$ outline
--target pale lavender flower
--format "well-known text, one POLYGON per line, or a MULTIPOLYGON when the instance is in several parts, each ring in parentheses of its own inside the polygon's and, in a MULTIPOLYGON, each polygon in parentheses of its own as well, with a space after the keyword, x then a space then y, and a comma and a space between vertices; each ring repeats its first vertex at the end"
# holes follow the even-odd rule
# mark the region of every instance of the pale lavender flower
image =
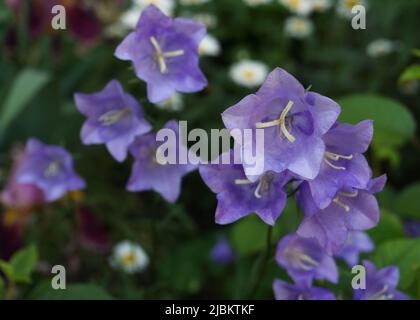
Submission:
MULTIPOLYGON (((139 136, 130 147, 129 150, 135 159, 133 166, 131 175, 127 185, 127 190, 133 192, 140 191, 153 190, 161 194, 163 198, 172 203, 176 201, 180 194, 181 182, 183 176, 195 170, 197 166, 190 164, 169 164, 161 164, 161 161, 157 159, 158 148, 164 143, 157 141, 156 134, 147 134, 149 135, 139 136)), ((187 147, 183 145, 178 145, 179 133, 178 121, 171 120, 162 128, 171 129, 176 136, 176 139, 165 142, 173 148, 176 152, 178 160, 180 152, 188 152, 187 147)))
POLYGON ((305 283, 297 283, 293 285, 278 279, 275 279, 273 283, 273 289, 276 300, 334 300, 336 299, 333 293, 326 289, 317 287, 313 287, 305 283))
POLYGON ((359 254, 363 252, 371 252, 374 248, 374 244, 370 238, 365 232, 357 231, 353 231, 348 233, 347 239, 344 245, 340 250, 335 256, 342 259, 351 267, 355 266, 359 261, 359 254))
POLYGON ((136 136, 144 134, 151 130, 151 126, 144 118, 142 109, 133 96, 124 92, 120 83, 116 80, 111 80, 102 91, 92 94, 83 94, 79 93, 75 94, 75 100, 78 110, 88 118, 81 129, 81 139, 85 145, 96 144, 105 144, 108 150, 116 160, 121 162, 126 159, 129 145, 133 142, 136 136))
POLYGON ((115 53, 116 57, 122 60, 129 60, 133 62, 136 75, 147 83, 148 99, 154 103, 161 102, 171 97, 177 92, 190 93, 200 91, 207 85, 207 81, 199 67, 198 48, 206 33, 205 26, 188 19, 180 18, 172 18, 165 15, 153 4, 143 10, 135 30, 129 34, 117 48, 115 53))
POLYGON ((406 295, 396 289, 399 281, 399 269, 393 266, 387 267, 380 270, 377 270, 374 264, 368 261, 364 261, 363 263, 366 269, 366 289, 354 289, 354 300, 409 300, 410 298, 406 295))
POLYGON ((74 171, 73 164, 73 160, 70 154, 62 147, 46 145, 36 139, 29 139, 26 145, 25 152, 25 156, 16 172, 15 180, 19 183, 34 185, 43 191, 45 199, 48 203, 54 201, 62 197, 67 192, 81 189, 85 187, 85 181, 74 171))

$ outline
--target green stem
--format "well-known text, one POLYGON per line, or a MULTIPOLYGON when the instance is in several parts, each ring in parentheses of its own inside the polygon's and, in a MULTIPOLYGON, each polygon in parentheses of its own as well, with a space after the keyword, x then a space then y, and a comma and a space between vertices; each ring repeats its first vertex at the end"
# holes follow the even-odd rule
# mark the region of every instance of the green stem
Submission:
POLYGON ((254 266, 253 271, 254 276, 250 292, 250 298, 254 298, 257 293, 263 277, 270 257, 271 251, 272 235, 273 227, 269 226, 267 231, 266 244, 265 250, 261 253, 260 257, 254 266))

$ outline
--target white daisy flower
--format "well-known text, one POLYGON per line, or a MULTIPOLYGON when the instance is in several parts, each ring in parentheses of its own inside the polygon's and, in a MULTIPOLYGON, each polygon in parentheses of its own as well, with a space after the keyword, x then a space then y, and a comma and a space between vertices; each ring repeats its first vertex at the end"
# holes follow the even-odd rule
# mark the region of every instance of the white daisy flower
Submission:
POLYGON ((120 18, 120 21, 121 25, 127 29, 134 29, 138 21, 141 14, 142 9, 137 7, 133 7, 129 9, 122 14, 120 18))
POLYGON ((247 5, 253 7, 255 6, 267 4, 271 2, 273 0, 243 0, 247 5))
POLYGON ((324 12, 328 10, 332 5, 332 0, 312 0, 313 4, 313 10, 317 12, 324 12))
POLYGON ((215 37, 210 34, 207 34, 203 39, 199 46, 199 54, 205 56, 217 56, 219 55, 221 51, 221 47, 219 42, 215 37))
POLYGON ((302 39, 307 37, 312 34, 314 28, 313 25, 312 21, 306 18, 300 17, 291 17, 285 20, 285 34, 290 37, 295 38, 302 39))
POLYGON ((390 40, 386 39, 377 39, 373 41, 367 46, 366 52, 367 51, 368 56, 375 58, 383 56, 391 53, 394 51, 395 47, 394 43, 390 40))
POLYGON ((174 112, 183 110, 184 106, 184 102, 183 97, 180 93, 175 93, 172 97, 162 102, 156 104, 157 108, 162 109, 160 110, 174 111, 174 112))
POLYGON ((313 0, 280 0, 281 5, 282 4, 292 12, 298 15, 302 15, 305 16, 309 14, 313 11, 314 7, 313 0))
POLYGON ((264 63, 257 61, 247 60, 243 60, 234 64, 230 69, 229 74, 233 81, 239 85, 251 88, 258 86, 262 84, 266 78, 268 74, 268 67, 264 63))
POLYGON ((355 15, 352 12, 352 8, 355 6, 360 5, 364 6, 367 10, 367 2, 364 0, 339 0, 338 4, 337 5, 337 10, 338 14, 346 18, 351 18, 355 15))
POLYGON ((128 273, 134 273, 143 271, 147 267, 149 263, 149 259, 147 255, 141 246, 137 244, 128 241, 124 241, 119 243, 114 247, 112 256, 110 260, 111 266, 117 269, 120 269, 128 273))

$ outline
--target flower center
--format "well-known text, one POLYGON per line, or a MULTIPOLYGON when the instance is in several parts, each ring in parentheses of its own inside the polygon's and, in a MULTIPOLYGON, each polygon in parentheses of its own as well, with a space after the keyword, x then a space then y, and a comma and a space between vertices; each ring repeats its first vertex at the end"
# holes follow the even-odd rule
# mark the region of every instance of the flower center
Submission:
POLYGON ((344 196, 342 197, 352 198, 356 197, 358 195, 358 191, 356 191, 352 193, 342 192, 338 192, 338 196, 336 196, 333 200, 334 203, 339 206, 345 210, 345 212, 349 212, 351 208, 347 205, 342 202, 340 198, 339 196, 344 196))
POLYGON ((150 41, 155 49, 156 59, 159 66, 160 72, 163 74, 168 72, 168 70, 165 58, 174 57, 184 55, 184 50, 178 50, 167 52, 163 52, 162 48, 161 47, 155 37, 151 36, 153 37, 150 37, 150 41))
POLYGON ((133 264, 135 260, 135 256, 133 252, 131 252, 127 254, 122 257, 122 261, 123 265, 128 266, 132 265, 133 264))
POLYGON ((59 160, 55 160, 51 162, 50 162, 46 169, 45 169, 44 173, 46 177, 51 177, 57 175, 58 171, 59 173, 60 166, 60 162, 59 160))
POLYGON ((127 108, 123 108, 125 109, 117 110, 111 110, 101 115, 98 119, 102 126, 108 126, 112 125, 118 121, 125 115, 129 112, 129 109, 127 108))
MULTIPOLYGON (((265 173, 260 179, 256 188, 254 192, 254 196, 258 199, 262 198, 261 192, 268 194, 271 184, 274 180, 274 176, 270 173, 265 173)), ((244 185, 253 184, 256 182, 252 182, 247 179, 236 179, 235 182, 236 185, 244 185)))
POLYGON ((305 271, 309 271, 313 269, 318 266, 319 266, 319 262, 318 262, 314 259, 308 255, 303 253, 296 250, 286 249, 284 252, 285 257, 289 259, 295 267, 301 269, 305 271))
POLYGON ((253 70, 248 69, 244 71, 243 74, 244 78, 247 80, 253 80, 255 78, 255 74, 253 70))
POLYGON ((266 122, 257 122, 256 124, 256 128, 267 128, 279 125, 281 132, 285 135, 286 139, 293 143, 294 141, 295 143, 296 138, 291 134, 286 126, 286 123, 290 125, 291 121, 289 118, 286 118, 294 103, 290 100, 288 103, 281 113, 280 118, 272 121, 266 122))
POLYGON ((324 155, 324 162, 334 169, 339 170, 346 170, 346 168, 342 166, 338 166, 332 163, 330 160, 335 161, 337 161, 341 159, 350 160, 353 158, 353 155, 342 155, 330 152, 325 152, 324 155))

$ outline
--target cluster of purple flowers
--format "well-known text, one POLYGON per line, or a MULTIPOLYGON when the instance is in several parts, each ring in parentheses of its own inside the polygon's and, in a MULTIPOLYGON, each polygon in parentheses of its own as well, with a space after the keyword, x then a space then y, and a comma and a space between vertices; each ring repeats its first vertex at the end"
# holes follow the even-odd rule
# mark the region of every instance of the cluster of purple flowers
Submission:
MULTIPOLYGON (((75 93, 75 99, 78 110, 87 118, 81 131, 81 139, 85 145, 96 144, 105 144, 108 150, 115 159, 120 162, 125 161, 129 152, 135 159, 131 176, 127 185, 127 191, 136 191, 153 190, 159 193, 169 202, 175 202, 180 195, 181 180, 184 175, 196 169, 195 165, 185 164, 163 165, 157 161, 156 156, 157 149, 162 143, 157 142, 156 133, 148 133, 152 130, 152 126, 145 118, 141 106, 132 95, 124 92, 121 84, 116 80, 111 80, 102 91, 91 94, 75 93)), ((147 83, 148 98, 150 102, 155 103, 161 102, 171 97, 177 92, 183 92, 187 93, 199 91, 207 85, 207 81, 200 69, 198 63, 198 47, 206 32, 206 28, 202 25, 187 19, 179 18, 174 19, 165 15, 155 5, 149 5, 142 13, 135 30, 129 34, 116 49, 115 56, 122 60, 129 60, 133 62, 136 75, 147 83)), ((178 135, 178 123, 174 120, 170 120, 163 128, 169 128, 178 135)), ((186 146, 176 144, 173 148, 181 153, 186 146)))
MULTIPOLYGON (((288 185, 295 187, 297 203, 304 213, 304 218, 296 232, 283 238, 278 245, 276 255, 277 263, 287 270, 296 285, 290 285, 279 280, 274 281, 274 292, 278 299, 331 299, 335 296, 326 290, 312 286, 313 279, 323 279, 335 283, 339 279, 334 257, 342 258, 351 266, 357 263, 359 253, 373 250, 373 244, 363 231, 373 228, 379 222, 379 207, 374 194, 382 190, 386 181, 386 175, 375 179, 363 154, 367 150, 373 135, 373 121, 363 121, 355 125, 339 123, 340 106, 329 98, 305 89, 293 76, 277 67, 257 92, 247 96, 221 114, 226 128, 233 130, 264 130, 264 150, 254 156, 264 161, 264 172, 259 175, 252 174, 245 165, 202 165, 199 170, 204 181, 217 196, 216 223, 228 224, 254 212, 266 223, 273 227, 287 202, 286 189, 288 185)), ((368 270, 373 280, 368 291, 378 287, 379 292, 368 294, 354 294, 358 298, 386 297, 395 299, 403 296, 395 294, 386 294, 383 284, 388 280, 374 276, 375 271, 373 267, 368 270)), ((245 143, 238 139, 237 143, 245 153, 245 143)), ((395 281, 386 289, 395 290, 395 281)), ((256 145, 256 141, 248 141, 249 144, 256 145)))

